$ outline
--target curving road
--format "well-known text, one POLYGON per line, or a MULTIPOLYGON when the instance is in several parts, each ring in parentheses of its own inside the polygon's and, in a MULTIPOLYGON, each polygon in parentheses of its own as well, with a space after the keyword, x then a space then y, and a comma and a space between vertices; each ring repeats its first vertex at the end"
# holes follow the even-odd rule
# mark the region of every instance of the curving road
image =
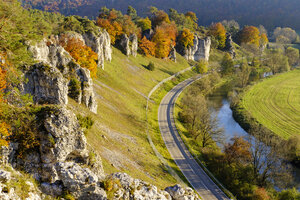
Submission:
POLYGON ((193 78, 187 79, 176 86, 170 91, 167 94, 163 99, 160 104, 158 112, 158 121, 161 133, 166 146, 172 157, 184 175, 203 200, 218 200, 229 199, 222 191, 210 178, 203 170, 194 159, 181 139, 175 125, 174 116, 174 105, 177 98, 184 89, 185 88, 196 80, 200 79, 202 77, 200 75, 193 78))

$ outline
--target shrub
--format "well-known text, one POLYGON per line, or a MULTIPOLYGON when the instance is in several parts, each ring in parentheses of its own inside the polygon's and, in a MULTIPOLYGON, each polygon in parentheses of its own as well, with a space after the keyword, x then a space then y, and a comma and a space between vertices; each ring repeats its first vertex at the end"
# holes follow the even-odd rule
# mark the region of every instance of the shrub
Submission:
POLYGON ((75 78, 71 78, 70 82, 69 83, 69 88, 68 95, 72 98, 76 100, 79 97, 81 88, 81 84, 79 80, 75 78))
POLYGON ((155 70, 155 66, 153 62, 150 62, 147 66, 146 68, 151 71, 154 71, 155 70))
POLYGON ((88 116, 84 117, 82 115, 78 114, 77 117, 80 127, 83 128, 85 134, 87 134, 87 130, 91 129, 94 123, 94 119, 93 121, 92 117, 88 116))
POLYGON ((197 73, 198 73, 202 74, 207 73, 208 69, 207 62, 203 60, 201 60, 201 61, 197 63, 196 68, 197 73))

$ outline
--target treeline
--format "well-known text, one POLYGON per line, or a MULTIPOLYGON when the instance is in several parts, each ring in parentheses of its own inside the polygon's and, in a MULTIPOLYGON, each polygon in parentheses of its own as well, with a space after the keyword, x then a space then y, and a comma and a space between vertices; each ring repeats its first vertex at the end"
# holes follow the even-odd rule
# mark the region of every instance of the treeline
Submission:
POLYGON ((249 24, 257 26, 261 24, 265 26, 269 30, 275 29, 275 27, 290 27, 297 30, 300 30, 300 23, 298 19, 300 15, 300 6, 298 0, 277 1, 271 0, 264 1, 262 0, 253 0, 249 1, 245 0, 230 0, 224 1, 220 0, 216 1, 204 0, 189 0, 185 1, 169 0, 123 0, 114 1, 108 0, 47 0, 22 0, 24 4, 35 8, 53 11, 59 11, 67 15, 78 15, 92 17, 96 17, 100 6, 105 6, 109 8, 114 8, 120 10, 125 13, 129 4, 135 7, 141 16, 145 16, 147 12, 147 7, 152 6, 156 6, 166 11, 170 8, 173 8, 182 12, 190 10, 196 13, 199 17, 199 24, 208 26, 213 22, 221 21, 225 19, 229 20, 233 19, 237 20, 240 24, 245 25, 249 24))

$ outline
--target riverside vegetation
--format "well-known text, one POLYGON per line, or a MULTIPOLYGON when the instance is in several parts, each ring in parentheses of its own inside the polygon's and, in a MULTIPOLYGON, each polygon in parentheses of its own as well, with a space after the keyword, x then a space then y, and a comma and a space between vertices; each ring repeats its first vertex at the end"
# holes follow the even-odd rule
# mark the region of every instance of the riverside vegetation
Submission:
MULTIPOLYGON (((195 71, 203 73, 209 69, 222 70, 222 75, 232 79, 232 74, 237 73, 239 78, 246 77, 241 74, 250 72, 244 63, 236 72, 232 58, 253 55, 264 50, 268 41, 265 33, 253 26, 247 26, 239 31, 221 23, 214 24, 209 27, 200 27, 194 12, 180 13, 173 9, 169 14, 154 7, 150 7, 148 17, 138 17, 134 8, 129 7, 126 16, 114 9, 101 8, 98 18, 94 21, 77 16, 64 16, 60 14, 22 8, 19 2, 15 0, 0 1, 0 17, 2 25, 0 31, 0 83, 1 183, 1 198, 51 199, 56 198, 74 199, 138 198, 143 197, 167 199, 197 198, 191 189, 186 189, 180 186, 166 187, 178 182, 155 155, 148 141, 146 130, 145 108, 149 91, 161 80, 191 65, 196 65, 196 69, 186 73, 167 83, 154 94, 154 99, 150 100, 150 113, 149 118, 151 135, 156 147, 167 162, 181 177, 185 181, 163 144, 156 121, 157 104, 164 93, 179 81, 196 74, 195 71), (32 175, 20 190, 20 184, 16 184, 14 180, 22 180, 32 175), (230 33, 237 44, 226 34, 230 33)), ((284 65, 274 62, 273 66, 274 73, 289 70, 284 52, 270 50, 268 55, 274 54, 273 58, 282 57, 284 65)), ((251 58, 251 80, 256 80, 259 73, 265 71, 263 67, 258 67, 257 55, 251 58)), ((260 180, 259 190, 248 190, 246 194, 265 194, 264 185, 266 180, 260 180)), ((216 146, 209 134, 202 146, 216 146)), ((210 80, 211 86, 218 83, 219 75, 215 72, 210 80)), ((210 133, 213 129, 209 121, 204 121, 209 127, 206 132, 210 133)), ((238 79, 237 84, 246 85, 248 81, 238 79)), ((233 185, 230 189, 237 190, 240 185, 233 185)), ((205 139, 201 133, 196 139, 205 139)))

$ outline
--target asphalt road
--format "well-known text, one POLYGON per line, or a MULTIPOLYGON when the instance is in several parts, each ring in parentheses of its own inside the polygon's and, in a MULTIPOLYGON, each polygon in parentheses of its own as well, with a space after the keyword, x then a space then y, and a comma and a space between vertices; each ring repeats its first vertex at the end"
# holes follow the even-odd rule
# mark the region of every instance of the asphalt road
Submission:
POLYGON ((175 125, 174 116, 174 105, 177 98, 182 91, 186 87, 196 80, 202 77, 197 75, 197 77, 188 79, 182 82, 176 86, 170 91, 167 94, 163 99, 160 104, 158 112, 158 120, 161 133, 166 146, 172 157, 186 178, 203 200, 218 200, 229 199, 222 191, 210 178, 199 165, 194 159, 180 137, 175 125))

